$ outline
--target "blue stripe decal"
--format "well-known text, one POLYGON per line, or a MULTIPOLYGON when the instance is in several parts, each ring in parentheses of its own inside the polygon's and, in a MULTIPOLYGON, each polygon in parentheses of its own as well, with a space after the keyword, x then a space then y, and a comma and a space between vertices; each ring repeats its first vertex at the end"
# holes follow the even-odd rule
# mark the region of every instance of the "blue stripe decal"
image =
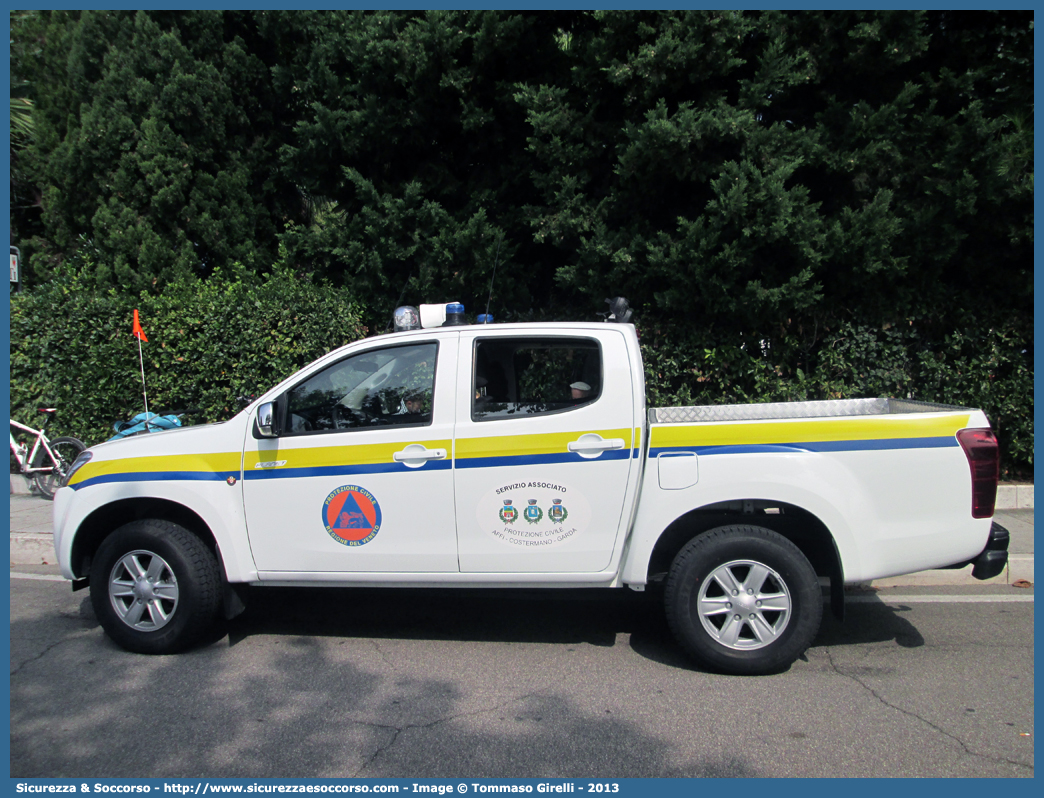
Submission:
POLYGON ((743 444, 719 446, 683 446, 650 448, 650 458, 666 453, 690 452, 703 455, 763 453, 814 453, 855 451, 938 448, 954 447, 959 445, 955 437, 941 437, 885 439, 838 441, 806 442, 783 444, 743 444))
POLYGON ((129 482, 174 481, 224 481, 230 476, 239 477, 239 471, 216 472, 188 471, 172 472, 135 472, 105 475, 90 478, 71 486, 75 490, 99 484, 129 482))
POLYGON ((457 458, 456 463, 457 469, 502 467, 525 465, 542 465, 566 463, 595 462, 610 460, 625 460, 630 457, 630 453, 627 449, 606 451, 596 458, 583 458, 579 454, 567 452, 536 455, 515 455, 487 457, 457 458))
MULTIPOLYGON (((650 448, 649 455, 653 459, 661 454, 690 452, 700 455, 771 453, 782 454, 938 448, 955 447, 959 445, 955 437, 937 437, 811 442, 783 444, 745 444, 718 446, 682 446, 650 448)), ((422 468, 414 469, 400 463, 388 463, 247 471, 244 476, 248 480, 289 479, 328 476, 351 476, 365 474, 419 472, 450 469, 454 465, 447 459, 427 462, 422 468)), ((605 451, 597 458, 583 458, 575 453, 464 458, 455 460, 456 467, 461 469, 608 461, 640 456, 638 449, 605 451)), ((104 475, 90 478, 71 486, 75 490, 106 483, 169 481, 224 481, 231 477, 239 477, 239 471, 210 472, 196 471, 171 471, 167 472, 138 472, 104 475)))
POLYGON ((819 442, 800 445, 818 452, 845 451, 853 451, 883 449, 906 449, 958 447, 959 443, 954 435, 943 437, 905 438, 859 441, 837 441, 819 442))
MULTIPOLYGON (((366 474, 439 470, 447 470, 452 466, 448 460, 428 462, 420 469, 410 468, 403 464, 396 463, 285 469, 272 469, 249 471, 245 473, 245 478, 251 480, 303 478, 325 476, 348 476, 366 474)), ((99 484, 112 483, 166 481, 225 481, 230 477, 240 478, 239 470, 222 472, 183 471, 179 472, 133 472, 100 476, 87 479, 72 486, 74 490, 99 484)))
MULTIPOLYGON (((374 463, 358 465, 342 465, 315 467, 260 469, 245 471, 243 478, 249 480, 289 479, 331 476, 352 476, 368 474, 420 472, 451 469, 454 463, 445 459, 429 461, 421 468, 411 468, 401 463, 374 463)), ((564 452, 535 455, 508 455, 491 457, 457 458, 455 467, 460 469, 483 468, 624 460, 640 456, 639 449, 627 449, 604 451, 597 458, 585 458, 576 453, 564 452)), ((208 472, 198 471, 169 471, 165 472, 133 472, 92 477, 72 486, 76 490, 98 484, 128 482, 173 481, 225 481, 229 477, 240 477, 240 471, 208 472)), ((687 449, 665 449, 659 451, 683 451, 687 449)))
POLYGON ((364 474, 422 472, 434 470, 448 470, 451 466, 449 459, 427 461, 421 468, 412 468, 400 463, 377 463, 357 465, 343 465, 303 468, 286 468, 258 469, 245 472, 245 480, 286 479, 331 476, 351 476, 364 474))

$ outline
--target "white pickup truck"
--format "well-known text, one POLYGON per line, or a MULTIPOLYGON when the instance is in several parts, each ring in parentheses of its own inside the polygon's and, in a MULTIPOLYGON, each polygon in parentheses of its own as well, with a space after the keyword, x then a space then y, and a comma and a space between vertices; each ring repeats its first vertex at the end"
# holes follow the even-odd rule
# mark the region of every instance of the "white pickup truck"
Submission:
POLYGON ((636 328, 626 323, 444 325, 383 335, 343 346, 281 382, 230 421, 102 443, 82 454, 54 503, 54 540, 62 572, 76 590, 87 585, 101 625, 118 644, 137 653, 169 653, 195 644, 243 608, 244 586, 386 586, 662 588, 667 618, 682 648, 706 666, 729 673, 757 674, 784 669, 809 647, 820 625, 826 583, 834 612, 843 611, 843 585, 926 569, 971 564, 981 579, 998 574, 1007 561, 1007 533, 992 521, 998 469, 997 444, 982 411, 885 399, 647 409, 636 328))

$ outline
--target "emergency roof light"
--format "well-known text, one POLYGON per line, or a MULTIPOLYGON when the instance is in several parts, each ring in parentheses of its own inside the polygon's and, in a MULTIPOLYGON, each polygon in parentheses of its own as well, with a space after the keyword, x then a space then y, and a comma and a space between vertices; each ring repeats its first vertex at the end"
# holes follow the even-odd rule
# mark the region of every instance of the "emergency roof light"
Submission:
POLYGON ((628 301, 623 297, 615 297, 604 301, 610 306, 610 310, 605 320, 608 322, 625 323, 629 323, 634 312, 629 307, 628 301))
POLYGON ((447 303, 433 304, 420 304, 420 317, 421 327, 426 329, 445 326, 465 324, 464 317, 464 307, 460 302, 452 301, 447 303))
POLYGON ((446 320, 444 326, 454 326, 466 324, 464 313, 464 306, 458 302, 446 304, 446 320))
POLYGON ((394 330, 398 332, 419 329, 421 328, 421 317, 416 307, 410 306, 401 306, 394 309, 393 318, 394 330))

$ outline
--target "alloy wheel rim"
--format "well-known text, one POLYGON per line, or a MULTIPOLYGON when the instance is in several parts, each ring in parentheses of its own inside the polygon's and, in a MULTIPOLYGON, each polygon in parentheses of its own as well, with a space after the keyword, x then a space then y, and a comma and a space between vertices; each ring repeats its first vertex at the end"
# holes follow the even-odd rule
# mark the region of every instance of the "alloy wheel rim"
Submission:
POLYGON ((122 622, 134 630, 142 632, 151 632, 163 628, 173 617, 179 601, 179 589, 176 578, 169 564, 161 557, 153 552, 142 550, 135 550, 121 557, 113 567, 110 573, 108 589, 111 605, 122 622))
POLYGON ((696 609, 704 629, 718 643, 732 650, 745 651, 761 649, 776 641, 788 626, 793 610, 792 600, 787 585, 777 571, 762 563, 752 560, 735 560, 720 565, 706 576, 700 586, 696 601, 696 609))

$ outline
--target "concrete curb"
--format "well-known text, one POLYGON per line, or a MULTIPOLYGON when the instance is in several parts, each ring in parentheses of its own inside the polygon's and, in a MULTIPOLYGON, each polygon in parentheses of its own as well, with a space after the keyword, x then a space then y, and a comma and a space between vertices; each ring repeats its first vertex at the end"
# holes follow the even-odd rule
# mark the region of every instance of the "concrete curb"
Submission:
POLYGON ((20 474, 10 474, 10 495, 32 495, 31 483, 28 478, 20 474))
POLYGON ((972 565, 958 570, 949 569, 931 570, 872 581, 871 586, 876 588, 895 587, 972 585, 977 586, 998 584, 1009 585, 1021 580, 1034 583, 1034 555, 1014 555, 1009 555, 1008 567, 1001 574, 988 580, 978 580, 972 576, 972 565))
POLYGON ((57 565, 57 560, 52 537, 48 535, 37 533, 10 533, 10 565, 57 565))
MULTIPOLYGON (((951 569, 931 570, 873 581, 870 585, 875 588, 920 586, 956 586, 1009 585, 1021 580, 1034 584, 1034 556, 1030 555, 1010 555, 1007 568, 998 576, 988 580, 977 580, 972 575, 972 566, 956 570, 951 569)), ((57 561, 51 536, 43 533, 11 533, 10 556, 10 565, 56 565, 57 561)))
POLYGON ((1017 484, 1004 483, 998 484, 996 510, 1033 509, 1034 505, 1033 494, 1034 485, 1030 484, 1017 484))
MULTIPOLYGON (((972 566, 957 570, 948 569, 924 571, 902 576, 876 580, 870 584, 874 587, 939 586, 1011 584, 1022 579, 1034 583, 1034 554, 1011 553, 1008 566, 1003 573, 989 580, 981 581, 971 576, 972 566)), ((10 559, 11 565, 52 565, 57 563, 51 535, 43 532, 11 532, 10 559)), ((1002 484, 998 488, 997 511, 1033 508, 1033 485, 1002 484)), ((29 479, 17 474, 11 474, 11 494, 16 495, 32 495, 29 479)))

